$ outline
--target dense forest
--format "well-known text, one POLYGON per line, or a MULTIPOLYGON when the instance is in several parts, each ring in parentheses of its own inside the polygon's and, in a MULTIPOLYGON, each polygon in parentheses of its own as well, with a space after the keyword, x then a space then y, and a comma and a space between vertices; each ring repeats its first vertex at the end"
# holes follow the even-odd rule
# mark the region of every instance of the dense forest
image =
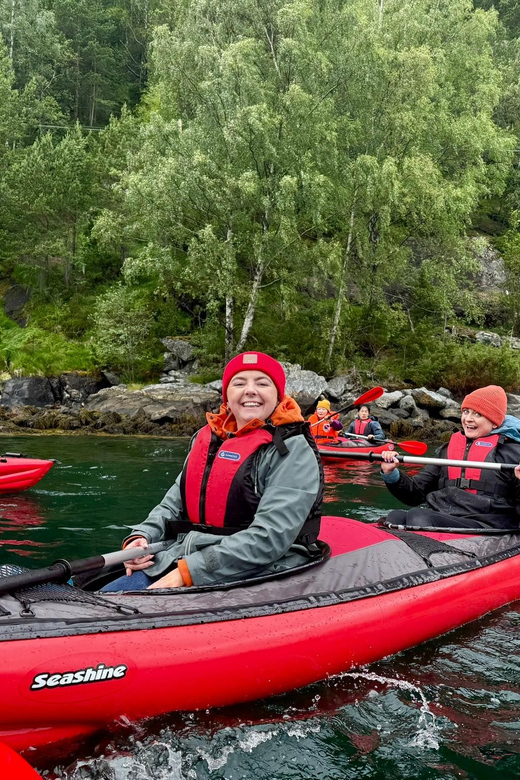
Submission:
POLYGON ((520 8, 517 0, 187 0, 0 0, 0 296, 22 290, 24 306, 15 318, 0 310, 0 377, 32 373, 54 374, 67 370, 115 369, 127 381, 151 381, 161 372, 163 336, 184 336, 198 348, 200 379, 215 379, 226 356, 255 347, 329 376, 354 366, 377 382, 444 385, 455 390, 493 381, 520 390, 520 357, 505 338, 500 348, 456 340, 452 334, 462 328, 491 329, 505 337, 520 337, 520 8), (505 282, 490 296, 479 292, 480 251, 491 245, 504 260, 505 282))

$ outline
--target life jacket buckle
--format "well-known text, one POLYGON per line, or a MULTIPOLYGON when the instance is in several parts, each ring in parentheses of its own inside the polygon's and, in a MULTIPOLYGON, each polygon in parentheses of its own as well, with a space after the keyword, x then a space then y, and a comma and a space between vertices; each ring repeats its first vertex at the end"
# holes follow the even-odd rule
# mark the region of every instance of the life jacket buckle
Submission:
POLYGON ((467 478, 458 478, 456 481, 456 486, 462 489, 469 489, 471 486, 471 480, 467 478))

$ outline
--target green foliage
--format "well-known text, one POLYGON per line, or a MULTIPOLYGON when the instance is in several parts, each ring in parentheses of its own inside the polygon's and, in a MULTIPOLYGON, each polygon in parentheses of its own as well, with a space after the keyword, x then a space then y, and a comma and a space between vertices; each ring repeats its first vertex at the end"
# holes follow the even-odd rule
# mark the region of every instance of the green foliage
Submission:
POLYGON ((22 328, 16 325, 1 313, 0 318, 0 369, 12 373, 18 373, 23 375, 34 374, 41 374, 49 376, 72 370, 93 370, 94 364, 89 348, 82 343, 66 339, 62 335, 45 331, 40 328, 33 326, 22 328))
POLYGON ((135 381, 137 369, 146 370, 151 358, 148 336, 152 326, 152 318, 146 306, 146 299, 141 290, 128 288, 122 284, 118 284, 99 297, 96 302, 92 316, 94 325, 92 337, 94 355, 101 364, 123 370, 125 378, 135 381))
MULTIPOLYGON (((346 4, 328 0, 202 0, 190 3, 161 0, 0 0, 0 275, 30 288, 29 327, 23 331, 4 323, 6 364, 36 365, 37 345, 47 344, 37 370, 48 371, 51 355, 86 363, 75 340, 92 338, 94 359, 140 379, 160 370, 163 336, 187 334, 197 347, 201 376, 217 376, 225 354, 255 346, 324 374, 356 366, 370 376, 396 382, 468 384, 471 371, 484 378, 487 368, 480 346, 462 348, 443 336, 447 325, 463 321, 520 336, 519 172, 513 162, 519 134, 520 16, 516 1, 463 0, 351 0, 346 4), (497 245, 506 265, 506 291, 489 302, 475 292, 475 241, 467 241, 473 215, 477 224, 502 233, 497 245)), ((514 386, 514 354, 502 354, 506 380, 514 386)), ((489 349, 489 374, 497 370, 497 351, 489 349)))

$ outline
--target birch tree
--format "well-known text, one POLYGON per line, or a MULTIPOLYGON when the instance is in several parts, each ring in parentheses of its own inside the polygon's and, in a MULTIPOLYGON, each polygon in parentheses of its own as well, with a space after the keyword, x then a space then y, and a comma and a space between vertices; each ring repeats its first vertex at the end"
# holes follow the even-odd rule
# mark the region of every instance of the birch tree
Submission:
POLYGON ((491 45, 497 24, 494 12, 475 11, 468 0, 443 0, 433 5, 423 0, 388 0, 384 3, 367 0, 360 0, 348 4, 338 15, 329 57, 334 58, 339 83, 333 94, 342 131, 338 136, 337 167, 331 217, 336 239, 342 235, 343 259, 338 297, 329 340, 328 359, 331 363, 340 324, 344 297, 366 304, 372 312, 385 303, 385 289, 395 281, 419 280, 413 258, 411 240, 426 247, 434 235, 436 245, 450 246, 452 251, 442 252, 444 273, 452 256, 451 275, 460 282, 472 269, 471 262, 461 263, 465 253, 460 239, 480 198, 503 189, 514 142, 512 136, 495 125, 492 115, 499 96, 499 77, 493 63, 491 45), (349 43, 341 47, 340 38, 349 43))
POLYGON ((144 245, 127 264, 127 273, 141 273, 145 268, 170 280, 173 289, 203 299, 210 314, 221 318, 228 353, 245 348, 253 326, 260 296, 267 285, 275 284, 289 268, 297 275, 299 258, 306 248, 301 237, 319 232, 326 187, 326 170, 334 153, 335 128, 328 83, 327 63, 320 54, 321 15, 311 2, 242 2, 209 0, 178 9, 170 27, 158 28, 153 45, 154 98, 159 109, 143 130, 143 146, 120 185, 125 192, 125 230, 144 245))

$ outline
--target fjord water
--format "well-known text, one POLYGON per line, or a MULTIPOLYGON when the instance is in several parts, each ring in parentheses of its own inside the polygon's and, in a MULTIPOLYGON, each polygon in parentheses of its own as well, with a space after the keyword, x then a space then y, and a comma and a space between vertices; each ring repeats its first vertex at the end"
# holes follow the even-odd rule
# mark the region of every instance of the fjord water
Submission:
MULTIPOLYGON (((98 735, 70 752, 64 749, 34 763, 49 779, 74 780, 390 780, 404 778, 446 780, 458 779, 507 780, 520 777, 520 603, 516 603, 450 634, 381 662, 272 699, 209 712, 175 714, 141 724, 122 723, 113 731, 98 735)), ((53 457, 60 461, 36 487, 23 493, 0 497, 0 562, 35 567, 62 557, 77 558, 118 549, 127 526, 142 519, 160 499, 181 468, 187 449, 187 440, 55 436, 0 438, 1 451, 18 451, 32 457, 53 457)), ((377 465, 353 463, 326 466, 326 514, 346 515, 367 521, 378 518, 396 504, 380 482, 377 465)))

